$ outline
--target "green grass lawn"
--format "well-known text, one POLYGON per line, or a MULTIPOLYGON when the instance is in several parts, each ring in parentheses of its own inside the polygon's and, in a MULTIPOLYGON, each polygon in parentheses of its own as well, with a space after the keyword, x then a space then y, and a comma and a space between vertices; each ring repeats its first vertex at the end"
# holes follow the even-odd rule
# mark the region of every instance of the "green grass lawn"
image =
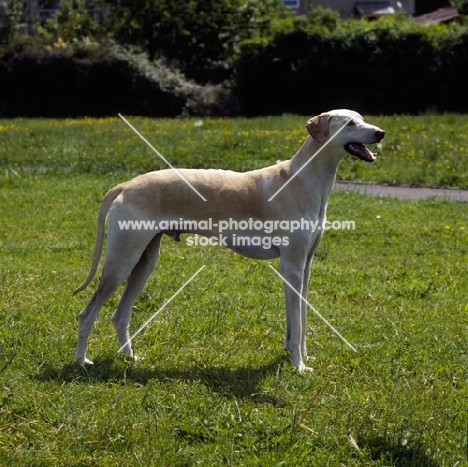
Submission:
MULTIPOLYGON (((283 349, 285 324, 282 282, 267 265, 279 266, 277 261, 253 261, 217 247, 190 247, 165 237, 160 262, 135 305, 131 328, 134 333, 203 264, 205 268, 134 341, 135 352, 144 359, 132 363, 115 353, 119 346, 109 319, 117 303, 117 294, 103 307, 89 340, 89 355, 96 365, 86 371, 73 365, 78 314, 92 293, 96 280, 88 290, 72 298, 71 293, 88 273, 95 237, 95 221, 100 200, 108 188, 138 173, 164 165, 120 120, 22 120, 0 121, 0 267, 0 465, 167 466, 218 465, 253 466, 468 466, 468 307, 466 278, 468 274, 468 205, 440 200, 403 201, 337 192, 330 197, 328 219, 354 219, 355 231, 327 231, 317 254, 311 274, 309 300, 358 350, 352 353, 320 319, 309 313, 308 335, 313 373, 298 374, 283 349)), ((131 120, 174 165, 246 169, 263 166, 292 155, 304 138, 304 117, 285 117, 253 120, 208 120, 200 128, 191 120, 131 120)), ((388 130, 375 165, 345 160, 340 168, 340 178, 426 185, 467 186, 465 146, 468 117, 380 117, 367 119, 388 130)))
MULTIPOLYGON (((114 181, 121 173, 124 181, 130 176, 167 166, 118 118, 102 119, 58 120, 0 120, 0 166, 8 169, 0 177, 32 174, 79 175, 83 174, 114 175, 114 181)), ((167 159, 178 167, 223 168, 244 171, 263 167, 293 157, 307 135, 305 127, 307 117, 286 116, 254 119, 209 119, 204 121, 187 119, 129 119, 167 159)), ((468 143, 468 116, 445 115, 413 117, 406 116, 368 117, 367 121, 386 130, 388 134, 381 144, 371 147, 380 154, 376 164, 366 164, 348 157, 342 162, 338 175, 340 179, 379 182, 401 185, 468 188, 468 143)))

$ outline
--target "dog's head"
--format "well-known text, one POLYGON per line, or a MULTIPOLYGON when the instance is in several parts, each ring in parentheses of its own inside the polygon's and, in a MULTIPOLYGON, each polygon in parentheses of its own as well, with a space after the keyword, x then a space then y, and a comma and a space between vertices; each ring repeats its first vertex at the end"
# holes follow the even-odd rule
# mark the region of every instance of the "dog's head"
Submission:
POLYGON ((374 162, 376 158, 376 154, 371 152, 365 145, 379 143, 384 137, 386 132, 379 128, 365 123, 363 117, 355 111, 343 109, 326 112, 319 115, 308 120, 306 126, 309 133, 314 140, 321 145, 328 144, 339 147, 348 153, 366 162, 374 162))

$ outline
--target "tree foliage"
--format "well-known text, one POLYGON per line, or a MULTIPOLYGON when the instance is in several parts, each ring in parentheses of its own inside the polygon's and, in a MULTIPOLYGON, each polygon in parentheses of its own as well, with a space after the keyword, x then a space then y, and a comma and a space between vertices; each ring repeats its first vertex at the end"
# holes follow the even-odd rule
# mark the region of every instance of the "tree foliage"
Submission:
POLYGON ((293 13, 278 0, 268 0, 264 3, 253 0, 184 0, 176 2, 172 0, 108 0, 103 2, 108 9, 108 13, 104 18, 104 26, 118 41, 144 47, 151 58, 163 56, 177 61, 183 69, 204 66, 214 63, 229 61, 234 53, 240 40, 250 37, 262 29, 268 29, 272 22, 282 20, 288 17, 293 17, 293 13))
POLYGON ((450 2, 451 6, 457 9, 459 13, 463 14, 464 15, 468 15, 468 0, 451 0, 450 2))
POLYGON ((47 20, 43 26, 36 24, 36 34, 43 40, 53 42, 60 40, 65 42, 81 40, 97 36, 101 33, 102 29, 99 23, 94 19, 92 14, 86 7, 86 0, 62 0, 59 8, 52 17, 47 20))
POLYGON ((22 0, 12 0, 10 1, 0 1, 0 43, 10 43, 16 40, 19 34, 24 34, 25 26, 21 21, 21 17, 23 12, 24 6, 22 0))

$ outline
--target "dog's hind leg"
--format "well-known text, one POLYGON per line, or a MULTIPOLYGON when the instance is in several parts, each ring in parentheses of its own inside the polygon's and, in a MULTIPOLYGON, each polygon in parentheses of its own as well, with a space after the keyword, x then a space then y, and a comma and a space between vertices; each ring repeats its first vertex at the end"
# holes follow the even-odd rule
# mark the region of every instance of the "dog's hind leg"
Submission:
POLYGON ((108 245, 101 278, 97 289, 86 306, 79 314, 79 321, 78 340, 75 361, 82 365, 93 363, 86 358, 86 353, 87 341, 94 322, 102 306, 112 295, 123 281, 129 277, 142 255, 151 239, 148 232, 140 232, 140 237, 134 234, 130 235, 126 232, 121 232, 116 235, 108 234, 108 245))
POLYGON ((115 312, 112 317, 112 321, 117 334, 118 340, 124 354, 133 358, 133 352, 129 332, 129 324, 133 305, 136 299, 143 288, 149 276, 153 270, 159 256, 161 238, 164 234, 160 233, 151 241, 144 251, 127 280, 125 289, 115 312))
POLYGON ((97 289, 88 303, 85 307, 79 314, 78 318, 79 322, 78 339, 75 360, 80 365, 91 364, 94 363, 86 358, 86 350, 88 338, 94 322, 102 306, 114 293, 125 278, 125 274, 122 270, 112 274, 106 274, 104 269, 97 289))

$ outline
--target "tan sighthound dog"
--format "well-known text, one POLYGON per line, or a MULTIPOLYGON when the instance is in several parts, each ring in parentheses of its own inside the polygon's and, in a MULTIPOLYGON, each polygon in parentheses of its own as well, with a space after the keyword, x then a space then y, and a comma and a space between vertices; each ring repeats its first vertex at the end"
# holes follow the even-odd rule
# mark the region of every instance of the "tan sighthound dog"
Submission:
POLYGON ((280 258, 279 270, 285 281, 286 327, 286 347, 296 368, 303 371, 308 369, 303 362, 307 359, 306 340, 306 305, 292 288, 306 298, 312 257, 322 237, 328 199, 334 183, 338 165, 347 153, 367 162, 373 162, 376 156, 366 148, 365 144, 379 143, 386 133, 377 127, 367 124, 358 113, 348 110, 334 110, 312 118, 306 124, 309 135, 295 156, 290 160, 263 169, 242 173, 220 170, 182 169, 177 171, 169 169, 147 173, 115 187, 106 194, 99 209, 97 237, 91 269, 85 282, 75 290, 75 294, 85 289, 96 274, 103 246, 106 216, 109 210, 108 221, 107 248, 101 277, 96 291, 79 316, 79 327, 76 360, 81 365, 93 363, 86 358, 87 339, 100 308, 126 279, 126 287, 112 319, 123 353, 133 356, 129 332, 129 324, 132 307, 158 259, 161 239, 164 233, 179 241, 180 234, 189 232, 211 237, 220 233, 218 226, 230 220, 230 229, 220 242, 240 254, 257 259, 280 258), (200 222, 210 220, 210 229, 197 227, 195 223, 193 228, 167 229, 168 222, 182 219, 200 222), (155 229, 127 230, 122 228, 122 221, 155 221, 155 229), (281 221, 305 225, 310 222, 319 227, 315 229, 289 229, 281 221), (251 229, 268 221, 272 227, 268 232, 251 229), (232 227, 243 221, 250 226, 250 230, 237 231, 232 227), (238 234, 244 237, 243 242, 237 242, 238 234), (203 195, 205 202, 193 188, 203 195))

